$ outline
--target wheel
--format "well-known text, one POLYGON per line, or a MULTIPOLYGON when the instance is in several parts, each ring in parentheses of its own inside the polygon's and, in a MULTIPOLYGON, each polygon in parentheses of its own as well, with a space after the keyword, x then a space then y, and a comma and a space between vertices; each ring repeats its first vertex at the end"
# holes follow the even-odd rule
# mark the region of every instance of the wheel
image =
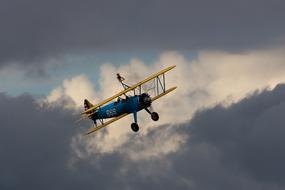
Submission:
POLYGON ((152 120, 154 121, 158 121, 159 120, 159 116, 158 113, 154 112, 152 112, 151 115, 152 120))
POLYGON ((131 128, 134 132, 138 132, 139 131, 139 127, 137 123, 133 123, 131 124, 131 128))

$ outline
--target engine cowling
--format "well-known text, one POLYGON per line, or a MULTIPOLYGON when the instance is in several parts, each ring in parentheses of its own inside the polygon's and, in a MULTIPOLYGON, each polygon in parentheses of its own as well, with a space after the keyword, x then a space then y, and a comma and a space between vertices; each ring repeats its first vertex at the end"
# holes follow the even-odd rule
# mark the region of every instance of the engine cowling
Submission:
POLYGON ((140 95, 140 100, 139 98, 140 104, 143 108, 146 108, 150 106, 152 102, 151 97, 146 93, 144 93, 140 95))

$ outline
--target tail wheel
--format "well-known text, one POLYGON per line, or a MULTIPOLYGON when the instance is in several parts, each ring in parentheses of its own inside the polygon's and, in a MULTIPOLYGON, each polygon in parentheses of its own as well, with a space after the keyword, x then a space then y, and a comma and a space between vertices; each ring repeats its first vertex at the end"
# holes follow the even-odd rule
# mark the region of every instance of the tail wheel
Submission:
POLYGON ((133 123, 131 124, 131 128, 134 132, 138 132, 139 131, 139 127, 137 123, 133 123))
POLYGON ((159 120, 159 116, 157 112, 152 112, 151 115, 151 119, 154 121, 158 121, 159 120))

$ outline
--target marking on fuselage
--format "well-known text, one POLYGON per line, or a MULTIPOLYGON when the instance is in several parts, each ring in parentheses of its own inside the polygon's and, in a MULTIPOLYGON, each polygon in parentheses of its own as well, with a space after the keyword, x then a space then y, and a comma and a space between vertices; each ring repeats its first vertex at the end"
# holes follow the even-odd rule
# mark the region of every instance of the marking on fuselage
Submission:
POLYGON ((111 108, 111 109, 106 110, 106 113, 108 117, 111 117, 117 115, 117 112, 115 108, 111 108))

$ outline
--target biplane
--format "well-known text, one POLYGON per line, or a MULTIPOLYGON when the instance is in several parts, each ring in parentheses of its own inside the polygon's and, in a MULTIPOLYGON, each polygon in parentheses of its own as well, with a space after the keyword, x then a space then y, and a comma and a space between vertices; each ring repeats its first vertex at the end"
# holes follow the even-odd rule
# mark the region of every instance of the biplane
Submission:
POLYGON ((176 67, 175 65, 167 68, 157 73, 156 73, 132 86, 125 83, 125 78, 118 73, 117 76, 118 81, 120 82, 124 90, 105 100, 99 103, 94 105, 86 99, 84 101, 84 112, 81 113, 82 117, 81 119, 90 118, 94 123, 94 127, 91 128, 85 135, 91 134, 128 115, 133 114, 134 121, 131 125, 131 129, 135 132, 139 132, 139 126, 137 120, 137 113, 142 110, 144 110, 149 113, 153 121, 159 121, 159 116, 157 112, 153 112, 151 108, 152 102, 169 93, 178 87, 172 87, 166 90, 166 81, 165 77, 166 73, 176 67), (147 92, 143 92, 143 85, 152 82, 153 97, 147 92))

